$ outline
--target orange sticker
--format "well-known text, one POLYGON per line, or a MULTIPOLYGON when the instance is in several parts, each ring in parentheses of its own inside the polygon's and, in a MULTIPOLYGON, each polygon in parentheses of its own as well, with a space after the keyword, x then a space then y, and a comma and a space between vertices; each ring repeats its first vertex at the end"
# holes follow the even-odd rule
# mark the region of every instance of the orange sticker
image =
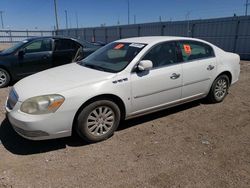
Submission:
POLYGON ((114 49, 118 50, 119 49, 123 48, 124 46, 124 44, 119 44, 115 46, 114 49))
POLYGON ((185 53, 189 55, 190 55, 192 51, 190 45, 185 44, 183 45, 185 53))

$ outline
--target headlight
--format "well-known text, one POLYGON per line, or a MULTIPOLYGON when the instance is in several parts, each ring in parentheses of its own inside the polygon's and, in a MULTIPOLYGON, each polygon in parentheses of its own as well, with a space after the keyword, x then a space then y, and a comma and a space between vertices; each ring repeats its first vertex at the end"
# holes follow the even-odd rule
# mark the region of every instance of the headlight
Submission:
POLYGON ((61 105, 64 101, 65 99, 63 96, 55 94, 51 95, 46 95, 34 97, 28 99, 22 103, 20 110, 23 112, 30 114, 46 114, 55 112, 61 105))

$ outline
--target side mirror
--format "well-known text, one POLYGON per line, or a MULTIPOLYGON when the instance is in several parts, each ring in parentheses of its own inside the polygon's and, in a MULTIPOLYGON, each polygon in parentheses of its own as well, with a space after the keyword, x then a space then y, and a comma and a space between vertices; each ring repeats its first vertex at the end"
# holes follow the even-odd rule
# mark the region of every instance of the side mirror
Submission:
POLYGON ((153 64, 151 60, 143 60, 141 61, 140 61, 137 67, 139 71, 149 71, 151 68, 152 70, 153 64))
POLYGON ((18 53, 18 57, 20 58, 24 58, 23 57, 25 54, 25 50, 21 49, 18 53))

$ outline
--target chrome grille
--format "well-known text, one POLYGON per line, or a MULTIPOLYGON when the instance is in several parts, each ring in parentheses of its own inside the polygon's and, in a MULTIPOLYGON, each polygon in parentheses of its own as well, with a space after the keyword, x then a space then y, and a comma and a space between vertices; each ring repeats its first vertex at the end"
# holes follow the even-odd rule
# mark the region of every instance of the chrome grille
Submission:
POLYGON ((9 94, 7 102, 7 106, 11 111, 13 109, 16 104, 18 100, 18 96, 15 90, 12 88, 9 94))

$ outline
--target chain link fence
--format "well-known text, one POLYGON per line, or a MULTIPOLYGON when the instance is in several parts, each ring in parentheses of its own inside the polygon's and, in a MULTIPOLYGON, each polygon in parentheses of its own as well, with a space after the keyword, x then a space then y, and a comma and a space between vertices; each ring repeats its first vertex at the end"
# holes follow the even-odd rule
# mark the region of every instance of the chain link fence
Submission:
POLYGON ((0 43, 15 43, 23 40, 27 38, 33 37, 48 36, 53 36, 55 35, 55 31, 51 31, 33 30, 0 30, 0 43))

